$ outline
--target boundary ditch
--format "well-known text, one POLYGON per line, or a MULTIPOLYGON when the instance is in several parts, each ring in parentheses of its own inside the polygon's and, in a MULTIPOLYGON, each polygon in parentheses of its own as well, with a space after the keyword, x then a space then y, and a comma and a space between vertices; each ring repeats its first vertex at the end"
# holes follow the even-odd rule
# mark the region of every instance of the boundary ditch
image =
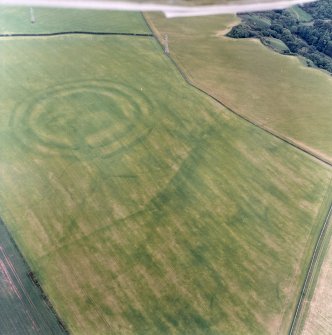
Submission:
POLYGON ((49 37, 54 36, 73 35, 89 35, 110 36, 122 36, 143 37, 153 37, 155 36, 151 33, 136 33, 114 32, 102 32, 82 31, 62 31, 64 32, 42 33, 34 33, 28 34, 22 33, 4 34, 0 34, 0 38, 3 37, 49 37))

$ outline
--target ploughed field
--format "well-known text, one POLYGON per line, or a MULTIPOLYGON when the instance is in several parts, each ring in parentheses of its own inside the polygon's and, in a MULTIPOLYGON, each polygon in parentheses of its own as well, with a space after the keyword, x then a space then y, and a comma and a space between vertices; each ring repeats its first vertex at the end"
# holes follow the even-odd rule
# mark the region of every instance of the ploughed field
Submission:
POLYGON ((0 333, 5 335, 18 334, 40 335, 47 334, 54 335, 65 334, 63 327, 57 320, 53 310, 48 301, 46 300, 38 286, 38 282, 18 251, 15 244, 12 240, 3 222, 0 219, 0 316, 0 333))
MULTIPOLYGON (((327 166, 242 120, 204 94, 188 85, 152 36, 109 36, 67 35, 47 37, 4 37, 0 39, 2 74, 0 89, 0 215, 55 309, 72 334, 154 334, 287 333, 310 257, 331 197, 329 184, 332 174, 327 166)), ((111 32, 149 32, 141 14, 112 13, 112 20, 103 20, 103 12, 93 12, 91 16, 98 27, 89 26, 89 30, 111 32)), ((77 30, 76 22, 71 30, 69 16, 58 15, 55 29, 42 22, 36 31, 77 30)), ((11 10, 8 15, 26 16, 26 31, 31 32, 28 9, 11 10)), ((25 33, 24 25, 13 20, 7 31, 25 33)), ((54 18, 55 12, 44 10, 43 14, 54 18)), ((75 18, 87 13, 71 11, 75 18)))

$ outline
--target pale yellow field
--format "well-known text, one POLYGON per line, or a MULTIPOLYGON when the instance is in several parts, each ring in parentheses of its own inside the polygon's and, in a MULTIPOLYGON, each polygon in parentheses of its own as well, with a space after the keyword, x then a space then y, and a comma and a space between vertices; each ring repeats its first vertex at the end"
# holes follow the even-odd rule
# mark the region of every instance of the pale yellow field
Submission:
POLYGON ((322 71, 306 67, 297 57, 281 55, 262 45, 259 40, 251 39, 232 39, 223 36, 231 27, 240 21, 234 16, 222 16, 183 18, 167 20, 160 14, 146 13, 146 17, 161 38, 167 32, 171 55, 194 84, 217 98, 235 111, 280 135, 292 140, 299 145, 332 162, 332 77, 322 71))

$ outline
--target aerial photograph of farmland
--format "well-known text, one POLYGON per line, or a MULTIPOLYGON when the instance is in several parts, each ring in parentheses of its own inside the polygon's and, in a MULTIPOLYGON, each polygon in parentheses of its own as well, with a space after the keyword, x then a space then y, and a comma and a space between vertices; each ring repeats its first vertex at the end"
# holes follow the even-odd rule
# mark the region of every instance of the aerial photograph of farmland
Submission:
POLYGON ((128 0, 0 0, 0 335, 332 335, 332 0, 309 1, 305 0, 128 0))

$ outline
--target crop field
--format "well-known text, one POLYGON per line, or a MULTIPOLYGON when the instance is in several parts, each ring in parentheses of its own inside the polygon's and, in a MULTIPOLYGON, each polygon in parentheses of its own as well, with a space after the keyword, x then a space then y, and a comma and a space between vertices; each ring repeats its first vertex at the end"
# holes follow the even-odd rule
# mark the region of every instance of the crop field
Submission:
MULTIPOLYGON (((2 79, 0 85, 0 215, 59 315, 72 334, 83 335, 100 334, 285 334, 288 330, 310 257, 328 206, 329 185, 332 175, 329 167, 244 121, 201 92, 188 85, 152 36, 99 36, 71 35, 46 37, 4 37, 0 38, 2 79)), ((97 30, 110 31, 121 16, 121 31, 127 30, 133 33, 138 21, 141 25, 140 31, 146 31, 146 25, 140 13, 132 22, 132 13, 125 22, 123 13, 114 14, 114 21, 97 30)), ((14 26, 9 30, 24 32, 24 27, 16 30, 14 26)))
POLYGON ((23 334, 32 335, 39 335, 50 334, 54 335, 65 334, 55 317, 52 310, 48 306, 43 298, 39 289, 28 276, 29 270, 12 241, 2 221, 0 219, 0 333, 3 335, 23 334))
POLYGON ((148 26, 143 23, 139 14, 131 12, 119 12, 92 10, 82 10, 77 15, 77 10, 69 9, 57 9, 33 8, 33 17, 36 23, 30 24, 31 19, 30 8, 5 7, 1 7, 0 14, 0 30, 1 34, 41 34, 58 32, 75 31, 109 32, 144 33, 150 32, 148 26))
POLYGON ((326 160, 332 161, 332 113, 332 77, 324 72, 304 66, 298 57, 281 55, 266 47, 257 40, 253 39, 238 40, 230 38, 224 36, 230 28, 239 22, 238 18, 231 16, 218 16, 194 18, 186 18, 167 20, 160 14, 149 14, 145 14, 153 25, 157 34, 168 33, 170 51, 172 56, 190 78, 194 84, 212 95, 240 114, 307 149, 326 160))

